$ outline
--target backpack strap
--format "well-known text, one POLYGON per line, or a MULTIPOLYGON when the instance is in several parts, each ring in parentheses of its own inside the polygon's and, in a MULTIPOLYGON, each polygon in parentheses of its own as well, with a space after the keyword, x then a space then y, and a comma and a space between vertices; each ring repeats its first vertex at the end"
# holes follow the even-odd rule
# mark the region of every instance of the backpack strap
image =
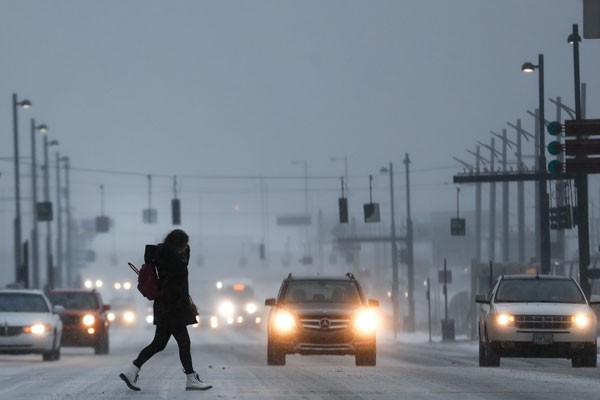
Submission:
POLYGON ((138 275, 139 275, 139 271, 132 263, 128 262, 129 267, 138 275))

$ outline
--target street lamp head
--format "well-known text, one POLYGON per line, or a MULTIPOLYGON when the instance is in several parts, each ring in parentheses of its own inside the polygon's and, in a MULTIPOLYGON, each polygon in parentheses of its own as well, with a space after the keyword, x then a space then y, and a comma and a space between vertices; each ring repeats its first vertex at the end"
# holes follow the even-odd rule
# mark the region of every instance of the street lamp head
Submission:
POLYGON ((581 42, 581 38, 578 33, 573 33, 569 35, 567 40, 569 44, 573 44, 575 42, 581 42))
POLYGON ((525 62, 522 66, 521 68, 523 72, 532 72, 538 67, 536 66, 530 62, 525 62))
POLYGON ((25 109, 31 108, 32 104, 29 100, 23 100, 19 102, 18 101, 17 105, 25 109))
POLYGON ((48 130, 48 128, 46 124, 41 124, 39 125, 35 128, 43 134, 47 132, 48 130))
POLYGON ((59 145, 59 141, 57 140, 52 140, 48 142, 48 146, 59 145))
POLYGON ((388 173, 389 171, 390 170, 386 167, 381 167, 380 169, 380 173, 385 174, 383 173, 388 173))

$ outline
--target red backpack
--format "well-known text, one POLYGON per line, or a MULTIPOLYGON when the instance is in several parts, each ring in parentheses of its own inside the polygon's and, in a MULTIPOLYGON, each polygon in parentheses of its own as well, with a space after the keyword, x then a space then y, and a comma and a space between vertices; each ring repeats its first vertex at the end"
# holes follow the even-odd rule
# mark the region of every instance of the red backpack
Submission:
POLYGON ((148 263, 144 263, 139 270, 131 263, 127 263, 133 271, 137 273, 138 277, 138 283, 137 288, 142 295, 150 300, 154 300, 160 296, 161 292, 160 284, 156 268, 153 264, 148 263))

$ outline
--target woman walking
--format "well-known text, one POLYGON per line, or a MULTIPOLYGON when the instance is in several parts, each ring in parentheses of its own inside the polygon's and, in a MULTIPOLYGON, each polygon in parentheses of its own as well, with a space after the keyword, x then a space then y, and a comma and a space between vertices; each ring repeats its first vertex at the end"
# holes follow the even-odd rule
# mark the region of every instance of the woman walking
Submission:
POLYGON ((138 375, 141 368, 152 356, 165 348, 172 335, 178 343, 180 360, 187 378, 186 390, 206 390, 213 387, 202 381, 194 370, 190 351, 191 343, 186 326, 197 322, 189 294, 188 273, 188 263, 190 255, 190 249, 188 243, 189 237, 182 229, 176 229, 169 233, 161 244, 156 246, 154 254, 150 254, 147 247, 145 257, 145 263, 153 263, 157 269, 161 289, 161 293, 153 304, 154 322, 156 328, 154 337, 151 343, 141 351, 130 367, 119 375, 129 388, 136 391, 141 389, 137 385, 138 375))

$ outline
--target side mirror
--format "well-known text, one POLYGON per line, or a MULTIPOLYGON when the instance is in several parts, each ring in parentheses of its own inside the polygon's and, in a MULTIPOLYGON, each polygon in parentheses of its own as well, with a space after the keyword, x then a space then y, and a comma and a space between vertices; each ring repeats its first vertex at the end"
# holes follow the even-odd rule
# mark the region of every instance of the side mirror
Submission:
POLYGON ((102 311, 105 312, 110 310, 111 309, 110 305, 106 304, 104 304, 102 308, 102 311))
POLYGON ((65 310, 65 308, 61 305, 54 305, 52 311, 55 314, 60 314, 64 312, 65 310))
POLYGON ((276 304, 276 299, 274 298, 270 298, 265 300, 265 306, 275 306, 276 304))
POLYGON ((368 299, 368 305, 372 307, 379 307, 379 301, 375 299, 368 299))
POLYGON ((476 303, 485 304, 490 304, 490 301, 487 297, 487 295, 476 295, 475 300, 476 303))

